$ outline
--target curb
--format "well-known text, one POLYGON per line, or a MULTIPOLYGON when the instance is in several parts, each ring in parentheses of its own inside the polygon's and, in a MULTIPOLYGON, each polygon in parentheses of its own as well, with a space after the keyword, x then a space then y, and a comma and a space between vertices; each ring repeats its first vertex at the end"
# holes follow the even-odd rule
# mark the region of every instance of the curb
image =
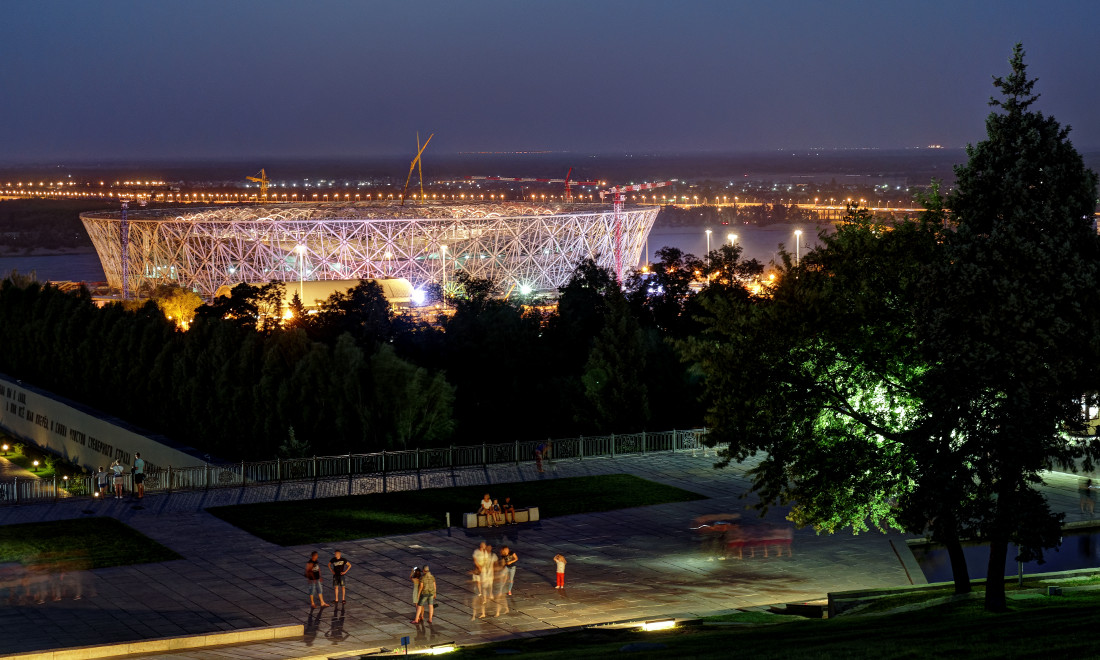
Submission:
POLYGON ((252 642, 263 642, 304 636, 304 628, 303 624, 297 624, 237 630, 217 633, 203 634, 100 645, 30 652, 3 656, 10 660, 84 660, 202 648, 252 642))

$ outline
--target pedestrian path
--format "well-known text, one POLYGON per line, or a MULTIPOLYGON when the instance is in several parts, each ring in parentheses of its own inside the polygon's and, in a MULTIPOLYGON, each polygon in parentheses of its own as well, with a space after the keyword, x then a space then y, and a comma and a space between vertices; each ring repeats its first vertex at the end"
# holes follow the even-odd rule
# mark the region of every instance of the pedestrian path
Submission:
MULTIPOLYGON (((698 615, 781 602, 822 598, 828 591, 895 586, 924 581, 900 533, 818 536, 811 530, 794 530, 791 555, 719 560, 705 552, 689 528, 699 515, 741 513, 744 524, 783 524, 787 509, 775 506, 762 521, 746 509, 747 465, 714 470, 714 455, 673 454, 558 462, 543 476, 527 465, 390 477, 387 489, 517 481, 621 472, 699 492, 712 499, 546 519, 538 523, 479 530, 452 529, 334 544, 282 547, 258 539, 205 512, 207 506, 348 492, 348 483, 283 484, 281 493, 256 488, 180 493, 146 498, 140 505, 132 501, 70 501, 19 507, 0 507, 0 524, 94 516, 116 517, 185 557, 181 561, 103 569, 68 576, 62 600, 0 607, 0 629, 34 631, 32 635, 0 635, 0 653, 296 623, 306 625, 304 639, 171 654, 187 658, 282 658, 341 653, 397 644, 407 634, 418 646, 444 642, 474 643, 616 620, 698 615), (500 617, 472 618, 471 553, 483 539, 498 549, 506 543, 520 555, 515 589, 500 617), (337 548, 353 562, 345 607, 310 611, 302 574, 307 554, 316 548, 325 562, 337 548), (440 586, 434 625, 412 627, 410 568, 430 564, 440 586), (569 559, 565 590, 554 590, 553 555, 561 552, 569 559), (83 597, 71 598, 78 583, 83 597)), ((1049 488, 1058 504, 1077 507, 1074 484, 1057 482, 1049 488)), ((365 479, 352 483, 352 492, 370 492, 381 484, 365 479)), ((325 600, 333 598, 327 580, 325 600)))
POLYGON ((34 478, 35 476, 32 472, 14 463, 6 458, 0 457, 0 480, 9 480, 15 478, 23 479, 28 478, 34 478))

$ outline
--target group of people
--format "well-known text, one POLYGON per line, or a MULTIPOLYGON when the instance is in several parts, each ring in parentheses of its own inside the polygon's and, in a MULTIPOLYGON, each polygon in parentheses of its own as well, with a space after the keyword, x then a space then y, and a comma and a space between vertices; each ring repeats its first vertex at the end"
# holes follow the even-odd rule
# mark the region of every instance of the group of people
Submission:
POLYGON ((510 497, 506 497, 503 505, 497 500, 491 498, 489 493, 485 493, 483 499, 479 502, 478 513, 485 516, 488 526, 502 525, 506 523, 515 524, 515 508, 511 501, 510 497), (512 518, 509 523, 508 517, 512 518))
MULTIPOLYGON (((330 607, 323 599, 323 581, 318 552, 313 550, 305 567, 305 575, 308 584, 310 605, 312 609, 330 607), (315 596, 319 601, 319 606, 315 600, 315 596)), ((343 557, 340 550, 335 550, 328 564, 334 588, 334 603, 346 603, 346 584, 345 577, 352 567, 350 561, 343 557)))
MULTIPOLYGON (((115 499, 123 499, 123 491, 125 468, 117 459, 110 466, 109 471, 100 466, 96 475, 98 491, 101 497, 107 497, 109 487, 113 485, 115 499)), ((140 452, 134 452, 134 464, 131 466, 135 495, 139 499, 144 498, 145 462, 141 457, 140 452)))
MULTIPOLYGON (((510 613, 507 597, 512 595, 519 555, 507 546, 502 547, 497 554, 487 542, 481 542, 472 555, 474 567, 470 572, 475 589, 471 619, 487 617, 487 607, 490 602, 495 604, 495 616, 510 613)), ((411 623, 418 625, 426 620, 430 625, 433 621, 435 599, 437 595, 437 582, 429 566, 413 566, 409 578, 412 583, 412 602, 416 609, 411 623)), ((323 581, 318 552, 313 550, 305 567, 311 609, 330 607, 323 597, 323 581)), ((327 564, 332 578, 335 603, 346 603, 346 590, 345 577, 353 565, 337 549, 327 564)), ((556 588, 563 589, 566 560, 563 555, 559 554, 554 557, 556 572, 556 588)))
POLYGON ((491 545, 481 542, 478 548, 474 551, 472 556, 474 567, 470 572, 476 592, 473 603, 471 618, 486 618, 486 606, 491 601, 496 605, 494 617, 510 611, 506 596, 511 597, 519 556, 507 546, 501 548, 499 555, 495 554, 491 545), (480 615, 476 614, 480 606, 480 615))

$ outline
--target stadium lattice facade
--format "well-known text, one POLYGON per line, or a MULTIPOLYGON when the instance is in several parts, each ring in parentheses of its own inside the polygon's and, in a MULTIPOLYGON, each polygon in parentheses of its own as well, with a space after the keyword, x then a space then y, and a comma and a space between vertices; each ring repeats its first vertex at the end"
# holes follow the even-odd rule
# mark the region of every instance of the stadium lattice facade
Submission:
MULTIPOLYGON (((405 278, 418 287, 432 282, 450 285, 460 272, 492 280, 504 291, 549 292, 565 283, 577 262, 589 256, 613 271, 617 247, 625 264, 636 264, 658 211, 655 207, 627 208, 616 214, 612 207, 577 204, 544 205, 504 201, 496 204, 399 206, 376 203, 250 206, 186 209, 139 209, 128 212, 128 291, 135 292, 164 283, 178 284, 210 299, 219 286, 237 282, 405 278)), ((89 212, 80 217, 98 253, 110 286, 122 289, 122 221, 120 212, 89 212)))

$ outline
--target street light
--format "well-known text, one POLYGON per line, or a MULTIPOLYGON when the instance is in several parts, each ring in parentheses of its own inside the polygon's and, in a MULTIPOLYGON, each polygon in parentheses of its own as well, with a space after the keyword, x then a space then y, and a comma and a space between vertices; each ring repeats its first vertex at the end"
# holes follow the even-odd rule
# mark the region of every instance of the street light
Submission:
POLYGON ((2 445, 3 456, 7 457, 7 452, 8 452, 10 448, 8 444, 6 444, 6 443, 2 445))
POLYGON ((300 244, 296 246, 296 251, 298 255, 300 278, 300 284, 299 297, 300 301, 304 306, 304 254, 306 249, 304 245, 300 244))
POLYGON ((37 460, 33 460, 32 464, 35 472, 37 472, 38 467, 39 465, 39 461, 37 460))
POLYGON ((732 247, 733 244, 734 245, 738 237, 736 234, 730 233, 727 237, 732 247))
POLYGON ((710 244, 710 240, 712 232, 710 228, 705 230, 707 245, 707 261, 708 267, 710 262, 710 250, 711 252, 710 244))
POLYGON ((800 265, 799 264, 800 242, 800 236, 802 235, 802 231, 799 229, 794 232, 796 240, 796 266, 800 265))

